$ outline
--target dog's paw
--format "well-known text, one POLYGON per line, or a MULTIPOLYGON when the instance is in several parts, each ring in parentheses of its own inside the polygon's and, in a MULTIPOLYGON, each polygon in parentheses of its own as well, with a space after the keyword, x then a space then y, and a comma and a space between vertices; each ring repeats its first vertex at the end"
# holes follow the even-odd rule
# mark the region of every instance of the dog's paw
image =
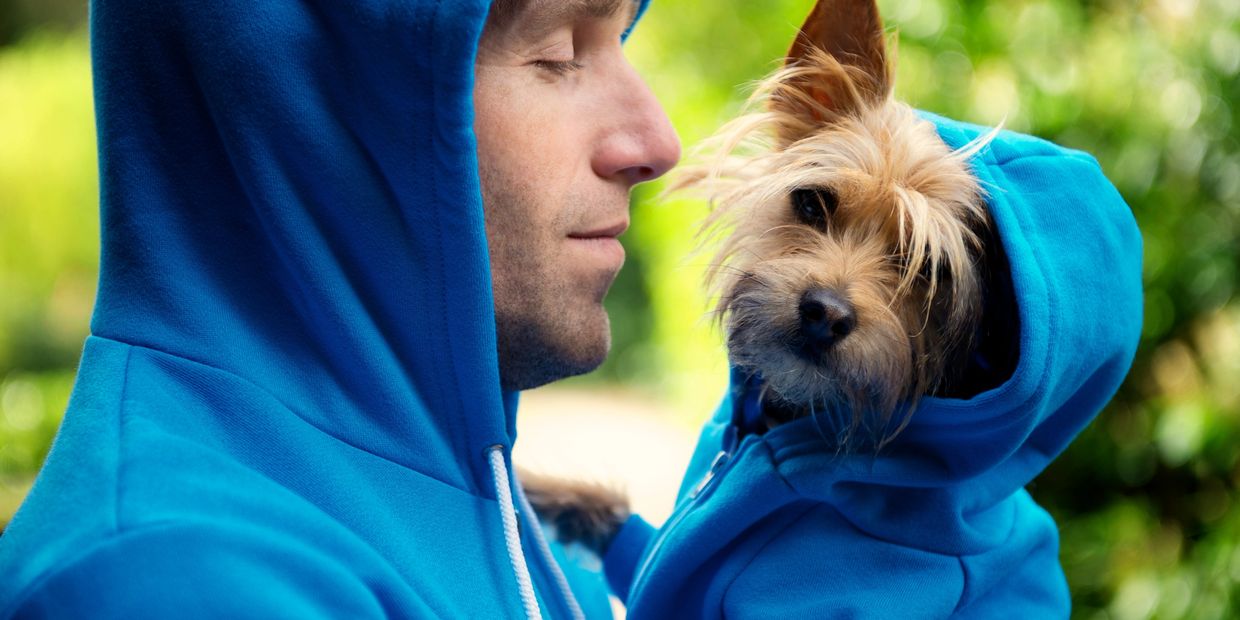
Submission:
POLYGON ((627 496, 620 491, 603 483, 569 479, 533 473, 522 469, 518 475, 530 503, 541 520, 554 527, 556 539, 564 543, 578 542, 599 555, 603 555, 620 528, 629 517, 631 512, 627 496))

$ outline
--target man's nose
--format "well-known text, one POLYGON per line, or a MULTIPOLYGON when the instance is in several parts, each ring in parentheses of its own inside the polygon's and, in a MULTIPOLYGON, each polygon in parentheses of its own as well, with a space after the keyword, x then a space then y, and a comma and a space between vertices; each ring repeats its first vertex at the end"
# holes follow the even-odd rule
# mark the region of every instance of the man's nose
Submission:
POLYGON ((611 128, 595 152, 593 164, 596 174, 605 178, 619 180, 629 186, 655 179, 669 171, 679 160, 681 152, 680 141, 665 111, 649 88, 626 61, 624 79, 619 81, 613 91, 616 95, 610 108, 615 117, 614 123, 606 123, 611 128))

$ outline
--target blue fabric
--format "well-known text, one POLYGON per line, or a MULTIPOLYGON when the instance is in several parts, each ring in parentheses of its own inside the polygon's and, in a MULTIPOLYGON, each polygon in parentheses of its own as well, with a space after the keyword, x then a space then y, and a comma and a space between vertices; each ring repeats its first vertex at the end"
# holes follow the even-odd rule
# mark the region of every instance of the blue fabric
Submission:
POLYGON ((626 599, 631 585, 631 580, 644 550, 656 531, 653 527, 638 515, 631 515, 623 525, 609 547, 603 559, 608 586, 619 598, 626 599))
MULTIPOLYGON (((631 576, 609 576, 627 600, 630 618, 754 617, 789 618, 1067 618, 1070 597, 1058 558, 1058 534, 1053 520, 1023 489, 1110 400, 1129 368, 1138 342, 1142 318, 1141 239, 1131 212, 1090 155, 1005 131, 972 164, 989 194, 988 205, 1009 261, 1019 319, 1019 361, 1013 374, 998 387, 964 400, 929 398, 921 402, 906 429, 880 453, 848 456, 827 449, 818 421, 806 417, 736 441, 736 422, 745 423, 744 401, 752 395, 742 374, 734 375, 731 391, 702 434, 671 519, 652 537, 621 534, 616 541, 632 540, 643 558, 631 576)), ((957 149, 987 130, 926 113, 947 144, 957 149)))
MULTIPOLYGON (((102 259, 97 302, 68 411, 46 465, 0 543, 0 617, 513 617, 523 609, 506 548, 486 449, 499 444, 507 456, 515 439, 516 394, 501 392, 472 114, 473 63, 488 0, 267 0, 258 3, 235 0, 92 1, 91 30, 101 177, 102 259)), ((554 618, 569 614, 525 527, 526 551, 543 613, 554 618)), ((582 606, 610 618, 599 574, 582 606)))

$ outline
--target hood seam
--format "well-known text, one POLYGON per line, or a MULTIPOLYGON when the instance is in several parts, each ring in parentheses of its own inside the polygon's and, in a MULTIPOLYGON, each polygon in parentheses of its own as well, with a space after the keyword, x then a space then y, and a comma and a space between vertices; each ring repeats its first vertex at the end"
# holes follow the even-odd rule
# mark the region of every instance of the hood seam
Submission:
POLYGON ((117 434, 116 449, 116 465, 113 478, 114 487, 113 501, 112 528, 113 534, 119 534, 121 530, 121 485, 124 445, 123 447, 124 413, 126 409, 125 400, 130 381, 129 370, 132 358, 132 349, 126 349, 125 362, 122 372, 121 388, 117 403, 116 430, 117 434))
MULTIPOLYGON (((447 416, 447 423, 459 441, 463 441, 465 458, 469 459, 467 466, 471 473, 470 480, 482 491, 486 487, 478 484, 478 475, 471 450, 473 439, 468 423, 460 423, 461 416, 468 415, 463 397, 464 392, 464 382, 456 359, 459 345, 454 339, 447 320, 446 310, 449 306, 446 283, 441 275, 447 273, 445 266, 447 256, 442 227, 443 207, 438 197, 442 188, 436 175, 434 195, 436 199, 430 201, 433 209, 432 225, 439 250, 435 258, 437 265, 436 273, 440 275, 436 280, 437 295, 440 302, 437 313, 440 332, 448 347, 447 363, 450 367, 455 390, 449 390, 442 381, 433 381, 444 401, 450 399, 456 403, 457 415, 447 416)), ((431 127, 440 128, 440 91, 439 87, 441 71, 439 63, 431 62, 430 67, 432 78, 429 82, 431 127)), ((437 0, 431 4, 429 38, 431 49, 435 49, 439 38, 438 22, 442 1, 437 0)), ((431 131, 432 140, 438 145, 442 145, 441 131, 431 131)))

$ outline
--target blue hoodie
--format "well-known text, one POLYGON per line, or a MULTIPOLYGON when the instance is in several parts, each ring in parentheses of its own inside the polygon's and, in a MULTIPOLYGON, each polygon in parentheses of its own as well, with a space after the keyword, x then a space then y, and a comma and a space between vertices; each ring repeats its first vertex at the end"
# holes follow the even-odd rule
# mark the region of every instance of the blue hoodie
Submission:
MULTIPOLYGON (((263 0, 92 1, 91 28, 101 180, 102 259, 97 301, 66 418, 33 489, 0 541, 0 617, 222 617, 227 618, 498 617, 579 616, 510 475, 517 395, 500 390, 494 318, 472 118, 473 60, 489 4, 488 0, 263 0)), ((610 617, 603 588, 581 599, 590 615, 610 617)))
MULTIPOLYGON (((1024 489, 1112 397, 1131 365, 1142 321, 1141 239, 1130 210, 1089 155, 1005 131, 972 164, 989 195, 988 205, 1008 260, 1019 321, 1019 356, 1014 373, 998 387, 964 400, 929 398, 922 401, 905 429, 877 455, 839 455, 827 446, 819 421, 804 417, 761 434, 748 431, 755 400, 743 374, 735 373, 730 394, 705 428, 683 483, 675 512, 657 533, 638 519, 630 520, 608 551, 607 571, 614 590, 627 599, 630 618, 1067 618, 1070 596, 1059 561, 1056 524, 1024 489)), ((927 114, 948 146, 957 149, 987 130, 927 114)))

